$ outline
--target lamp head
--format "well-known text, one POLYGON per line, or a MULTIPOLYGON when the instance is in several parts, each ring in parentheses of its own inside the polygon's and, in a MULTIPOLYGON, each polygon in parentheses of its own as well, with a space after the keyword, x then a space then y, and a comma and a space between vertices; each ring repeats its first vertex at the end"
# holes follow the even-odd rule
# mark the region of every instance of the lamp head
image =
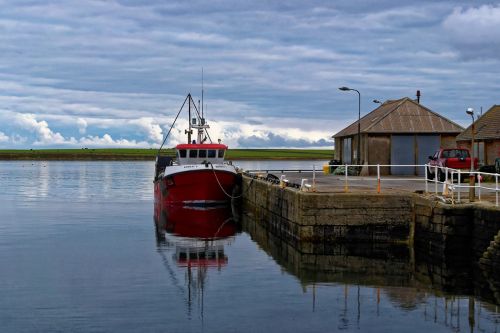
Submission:
POLYGON ((473 116, 474 114, 474 109, 472 108, 467 108, 466 113, 469 115, 473 116))
POLYGON ((342 91, 348 91, 352 89, 349 88, 344 86, 339 88, 338 89, 342 91))

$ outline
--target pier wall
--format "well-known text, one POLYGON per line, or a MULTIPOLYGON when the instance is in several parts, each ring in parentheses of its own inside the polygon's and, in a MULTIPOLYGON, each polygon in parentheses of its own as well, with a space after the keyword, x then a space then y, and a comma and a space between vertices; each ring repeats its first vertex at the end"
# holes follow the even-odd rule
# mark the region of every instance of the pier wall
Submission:
POLYGON ((243 176, 243 204, 244 210, 251 213, 256 221, 274 234, 288 241, 322 242, 326 241, 343 242, 401 242, 414 243, 416 248, 439 260, 444 257, 456 258, 455 262, 472 260, 479 261, 500 230, 500 209, 479 204, 461 205, 451 205, 438 202, 430 198, 412 193, 379 194, 365 193, 322 193, 302 192, 293 188, 283 188, 267 181, 243 176))
POLYGON ((243 203, 245 211, 252 212, 256 220, 264 221, 266 228, 284 239, 304 241, 364 241, 368 242, 379 241, 408 241, 411 226, 413 221, 411 196, 392 195, 362 194, 327 193, 311 193, 301 192, 295 189, 286 188, 261 180, 244 177, 243 182, 243 203))

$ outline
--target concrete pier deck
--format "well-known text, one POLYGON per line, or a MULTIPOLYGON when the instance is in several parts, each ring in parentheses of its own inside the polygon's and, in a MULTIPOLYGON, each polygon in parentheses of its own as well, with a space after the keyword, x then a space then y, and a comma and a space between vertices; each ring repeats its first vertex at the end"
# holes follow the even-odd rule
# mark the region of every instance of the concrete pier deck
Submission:
MULTIPOLYGON (((272 172, 278 179, 281 175, 285 175, 287 180, 291 183, 300 184, 302 179, 307 179, 308 184, 312 184, 315 177, 315 192, 320 193, 345 193, 346 191, 350 193, 378 193, 378 179, 374 176, 349 176, 347 182, 347 190, 345 177, 331 174, 325 174, 321 172, 316 172, 314 177, 312 172, 282 172, 272 172)), ((427 181, 427 186, 423 176, 382 176, 380 184, 380 193, 385 194, 393 194, 397 192, 410 193, 423 193, 427 189, 430 194, 435 193, 437 188, 437 194, 442 194, 443 190, 443 184, 432 181, 427 181)), ((496 203, 496 195, 494 191, 481 189, 481 201, 492 203, 496 203)), ((460 192, 460 200, 464 203, 468 203, 468 188, 457 188, 454 189, 454 199, 458 199, 458 192, 460 192)), ((496 183, 487 183, 488 187, 495 188, 496 183)), ((479 201, 479 190, 476 188, 476 193, 477 201, 479 201)), ((261 175, 265 176, 264 171, 261 175)))

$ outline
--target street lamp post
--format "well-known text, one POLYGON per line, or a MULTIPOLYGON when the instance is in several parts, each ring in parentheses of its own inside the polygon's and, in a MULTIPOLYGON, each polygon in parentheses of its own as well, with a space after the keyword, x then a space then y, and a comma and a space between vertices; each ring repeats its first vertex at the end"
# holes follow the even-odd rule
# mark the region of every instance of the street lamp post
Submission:
POLYGON ((471 116, 472 120, 471 131, 471 163, 470 170, 471 172, 469 176, 469 201, 474 203, 475 199, 475 176, 472 172, 474 171, 475 153, 474 144, 474 109, 472 108, 467 108, 467 109, 466 113, 471 116))
POLYGON ((359 91, 358 90, 349 88, 344 86, 344 87, 337 88, 342 91, 354 91, 358 93, 358 129, 357 138, 358 136, 357 143, 357 152, 356 156, 357 160, 356 161, 358 165, 361 163, 360 145, 361 138, 360 133, 360 113, 361 107, 360 109, 361 101, 361 96, 359 91))

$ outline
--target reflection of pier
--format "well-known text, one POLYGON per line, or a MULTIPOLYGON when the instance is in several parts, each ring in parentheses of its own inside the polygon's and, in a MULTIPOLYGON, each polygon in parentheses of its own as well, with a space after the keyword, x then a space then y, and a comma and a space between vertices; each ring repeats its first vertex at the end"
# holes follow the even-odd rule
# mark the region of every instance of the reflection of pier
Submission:
POLYGON ((266 221, 254 221, 247 215, 243 215, 242 224, 244 231, 250 234, 253 240, 286 271, 298 278, 305 293, 311 293, 311 310, 315 311, 322 306, 338 310, 338 329, 360 328, 360 323, 385 318, 391 311, 387 307, 396 307, 403 310, 419 313, 424 321, 445 327, 452 331, 489 332, 500 332, 500 310, 497 306, 479 300, 473 296, 450 296, 448 292, 460 295, 480 294, 490 300, 484 290, 479 290, 482 286, 473 283, 472 277, 462 280, 469 272, 458 271, 465 267, 451 266, 445 262, 439 267, 439 261, 426 262, 425 255, 415 256, 413 249, 403 244, 393 244, 385 242, 357 243, 318 243, 296 242, 279 238, 264 227, 266 221), (342 296, 336 299, 336 303, 322 304, 322 293, 332 293, 332 289, 342 296))
POLYGON ((212 207, 208 209, 180 207, 173 207, 168 211, 163 212, 162 221, 155 221, 158 243, 158 250, 170 279, 181 297, 185 300, 189 318, 194 304, 199 308, 200 317, 203 318, 204 304, 204 293, 210 268, 220 270, 229 262, 224 250, 224 245, 231 243, 232 237, 237 231, 236 225, 232 218, 230 207, 212 207))

